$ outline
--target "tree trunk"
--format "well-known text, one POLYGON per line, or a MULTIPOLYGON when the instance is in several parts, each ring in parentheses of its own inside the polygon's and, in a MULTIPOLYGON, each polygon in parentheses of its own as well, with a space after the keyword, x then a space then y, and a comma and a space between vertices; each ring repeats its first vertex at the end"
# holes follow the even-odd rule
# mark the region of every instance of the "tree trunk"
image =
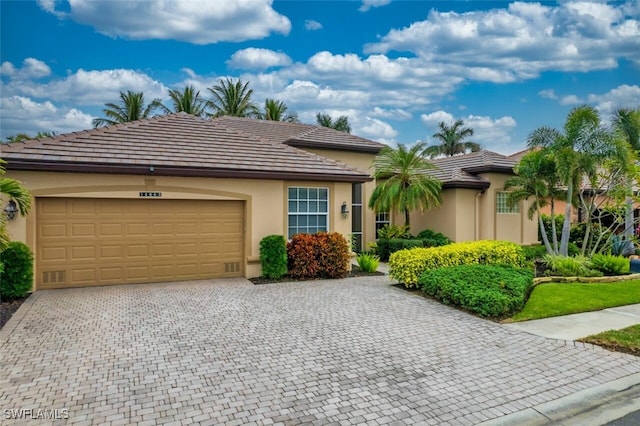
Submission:
POLYGON ((555 254, 555 253, 549 242, 549 241, 544 224, 544 223, 540 214, 538 214, 538 218, 540 230, 542 235, 543 242, 547 251, 547 253, 551 255, 555 254))
POLYGON ((553 254, 557 255, 559 252, 558 248, 557 231, 555 217, 555 205, 554 200, 552 197, 550 202, 551 208, 551 219, 552 237, 553 245, 552 250, 553 250, 551 254, 553 254))
POLYGON ((408 209, 405 209, 405 225, 407 228, 407 230, 410 230, 410 214, 408 209))
POLYGON ((626 201, 625 224, 624 235, 626 240, 631 241, 634 235, 634 223, 633 202, 631 196, 626 196, 626 201))
POLYGON ((567 187, 567 199, 565 211, 565 216, 562 230, 560 246, 559 254, 563 256, 568 256, 568 243, 570 231, 571 216, 571 212, 573 193, 573 179, 570 178, 567 187))

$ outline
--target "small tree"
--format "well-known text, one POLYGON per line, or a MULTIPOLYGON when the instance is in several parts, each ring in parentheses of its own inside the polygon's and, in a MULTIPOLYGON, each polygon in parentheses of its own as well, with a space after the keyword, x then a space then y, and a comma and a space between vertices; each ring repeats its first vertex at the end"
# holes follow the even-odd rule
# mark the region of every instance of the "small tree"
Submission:
POLYGON ((375 168, 374 175, 378 183, 371 196, 368 206, 378 212, 397 210, 404 212, 405 216, 405 225, 410 228, 410 211, 418 208, 424 210, 439 206, 441 201, 441 182, 429 174, 436 167, 420 155, 425 148, 421 142, 409 148, 401 144, 395 149, 388 147, 383 148, 375 159, 373 164, 375 168))
POLYGON ((279 279, 287 273, 287 252, 286 241, 282 235, 271 235, 263 238, 260 243, 260 257, 263 276, 272 279, 279 279))

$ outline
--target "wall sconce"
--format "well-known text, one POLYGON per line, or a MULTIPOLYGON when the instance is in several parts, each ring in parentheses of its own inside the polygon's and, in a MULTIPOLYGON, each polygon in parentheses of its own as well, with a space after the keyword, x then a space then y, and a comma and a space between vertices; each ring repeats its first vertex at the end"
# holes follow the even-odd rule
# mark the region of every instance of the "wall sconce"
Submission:
POLYGON ((7 206, 4 210, 6 216, 8 220, 13 220, 16 218, 18 211, 16 203, 14 200, 10 200, 7 206))
POLYGON ((348 207, 346 202, 343 202, 341 206, 341 213, 342 217, 346 219, 348 217, 349 213, 348 207))

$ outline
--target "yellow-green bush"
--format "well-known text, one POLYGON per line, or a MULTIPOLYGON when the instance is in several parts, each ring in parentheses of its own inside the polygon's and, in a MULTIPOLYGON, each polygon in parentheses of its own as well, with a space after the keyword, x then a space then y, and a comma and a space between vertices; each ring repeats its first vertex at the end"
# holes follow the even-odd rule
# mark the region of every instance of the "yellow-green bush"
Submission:
POLYGON ((415 287, 421 275, 426 271, 437 268, 469 264, 509 265, 519 267, 526 265, 522 248, 517 244, 505 241, 482 240, 484 241, 461 242, 439 247, 406 249, 393 253, 389 258, 390 276, 402 283, 407 287, 415 287))

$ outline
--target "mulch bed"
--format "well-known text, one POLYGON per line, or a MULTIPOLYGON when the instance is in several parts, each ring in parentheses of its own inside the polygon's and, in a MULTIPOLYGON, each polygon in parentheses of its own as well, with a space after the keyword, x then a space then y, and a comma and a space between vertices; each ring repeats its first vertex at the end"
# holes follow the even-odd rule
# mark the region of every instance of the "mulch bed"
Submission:
MULTIPOLYGON (((307 280, 303 280, 286 275, 279 279, 271 279, 264 277, 258 277, 249 279, 252 283, 257 285, 275 283, 288 282, 311 281, 315 281, 318 279, 307 280)), ((379 276, 384 275, 384 273, 378 272, 369 273, 363 271, 357 266, 353 264, 352 269, 347 278, 354 277, 379 276)))
POLYGON ((19 298, 8 300, 2 300, 0 303, 0 329, 5 325, 26 299, 28 296, 24 298, 19 298))

